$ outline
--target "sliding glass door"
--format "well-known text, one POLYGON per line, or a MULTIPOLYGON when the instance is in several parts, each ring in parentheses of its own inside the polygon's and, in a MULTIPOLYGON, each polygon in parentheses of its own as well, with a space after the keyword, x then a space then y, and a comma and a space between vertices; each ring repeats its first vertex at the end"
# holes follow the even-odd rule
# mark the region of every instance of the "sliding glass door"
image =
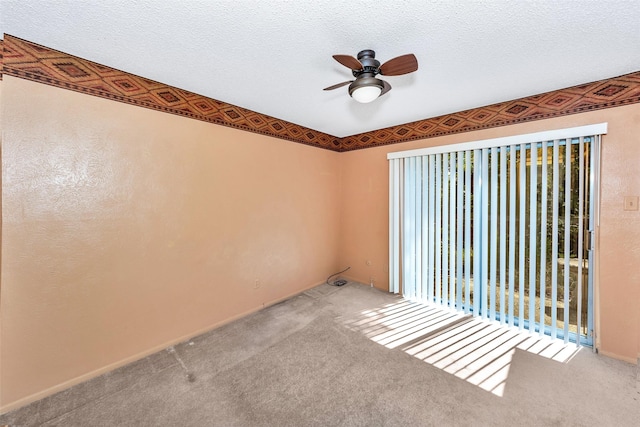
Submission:
POLYGON ((391 153, 390 161, 390 291, 402 293, 408 299, 438 304, 534 332, 576 342, 579 336, 582 344, 591 345, 593 337, 593 232, 595 225, 596 184, 600 133, 583 135, 596 129, 573 130, 577 135, 542 139, 516 140, 494 140, 419 152, 391 153))

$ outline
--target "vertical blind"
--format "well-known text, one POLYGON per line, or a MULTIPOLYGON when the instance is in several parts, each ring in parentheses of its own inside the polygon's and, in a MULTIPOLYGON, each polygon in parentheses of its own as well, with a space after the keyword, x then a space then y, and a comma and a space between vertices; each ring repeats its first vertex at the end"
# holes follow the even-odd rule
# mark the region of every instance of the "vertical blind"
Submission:
POLYGON ((600 135, 607 132, 605 124, 389 154, 390 215, 390 291, 416 301, 439 304, 533 332, 590 344, 593 321, 592 310, 593 293, 586 273, 593 272, 592 253, 594 222, 594 208, 600 135))

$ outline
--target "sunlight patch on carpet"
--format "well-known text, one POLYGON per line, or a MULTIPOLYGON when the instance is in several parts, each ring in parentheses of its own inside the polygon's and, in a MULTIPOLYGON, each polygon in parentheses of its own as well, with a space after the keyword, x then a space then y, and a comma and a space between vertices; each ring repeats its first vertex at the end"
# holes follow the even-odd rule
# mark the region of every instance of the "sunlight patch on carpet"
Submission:
POLYGON ((364 310, 353 318, 341 319, 345 326, 364 335, 371 340, 390 349, 399 349, 431 365, 496 395, 503 396, 507 383, 512 358, 517 349, 562 363, 567 363, 581 350, 578 346, 548 337, 505 325, 434 305, 426 305, 400 299, 398 301, 373 309, 364 310))

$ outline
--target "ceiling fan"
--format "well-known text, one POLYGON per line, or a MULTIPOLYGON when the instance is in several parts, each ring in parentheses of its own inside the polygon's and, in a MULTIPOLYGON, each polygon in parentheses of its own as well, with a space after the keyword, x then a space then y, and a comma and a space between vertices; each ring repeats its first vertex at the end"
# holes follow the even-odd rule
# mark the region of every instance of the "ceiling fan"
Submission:
POLYGON ((371 102, 391 90, 391 85, 385 81, 375 78, 379 74, 385 76, 395 76, 407 74, 416 71, 418 68, 417 58, 412 54, 408 54, 396 57, 388 61, 381 65, 379 61, 375 59, 375 52, 372 50, 362 50, 357 54, 357 59, 349 55, 333 55, 334 59, 341 64, 351 69, 355 80, 346 81, 324 88, 324 90, 333 90, 349 84, 349 94, 357 101, 363 103, 371 102))

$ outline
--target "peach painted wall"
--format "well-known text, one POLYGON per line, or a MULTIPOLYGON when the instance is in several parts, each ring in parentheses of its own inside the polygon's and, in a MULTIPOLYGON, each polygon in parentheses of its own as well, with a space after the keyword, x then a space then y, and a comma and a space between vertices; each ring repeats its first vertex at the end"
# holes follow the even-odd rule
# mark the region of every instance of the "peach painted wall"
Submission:
POLYGON ((632 362, 640 355, 640 250, 640 212, 623 211, 623 196, 640 194, 640 104, 499 128, 343 153, 339 158, 343 176, 341 212, 341 265, 350 266, 349 277, 367 283, 373 278, 375 287, 388 290, 388 172, 387 153, 424 147, 450 144, 604 122, 609 122, 609 133, 603 138, 602 153, 602 177, 601 222, 599 233, 599 255, 600 259, 599 280, 599 348, 602 353, 632 362))
POLYGON ((209 329, 318 284, 338 268, 340 170, 337 153, 98 98, 6 76, 2 84, 2 283, 0 305, 1 321, 1 410, 19 406, 209 329))
MULTIPOLYGON (((0 397, 2 392, 2 384, 1 380, 2 376, 2 360, 1 356, 3 347, 2 344, 1 334, 3 321, 2 316, 2 270, 1 266, 2 256, 2 218, 0 214, 0 397)), ((0 80, 0 163, 1 165, 2 153, 2 134, 3 136, 2 128, 3 122, 2 120, 4 107, 2 94, 3 84, 3 80, 0 80)), ((2 208, 2 198, 0 192, 0 213, 2 208)), ((0 172, 0 188, 2 183, 2 175, 0 172)))

